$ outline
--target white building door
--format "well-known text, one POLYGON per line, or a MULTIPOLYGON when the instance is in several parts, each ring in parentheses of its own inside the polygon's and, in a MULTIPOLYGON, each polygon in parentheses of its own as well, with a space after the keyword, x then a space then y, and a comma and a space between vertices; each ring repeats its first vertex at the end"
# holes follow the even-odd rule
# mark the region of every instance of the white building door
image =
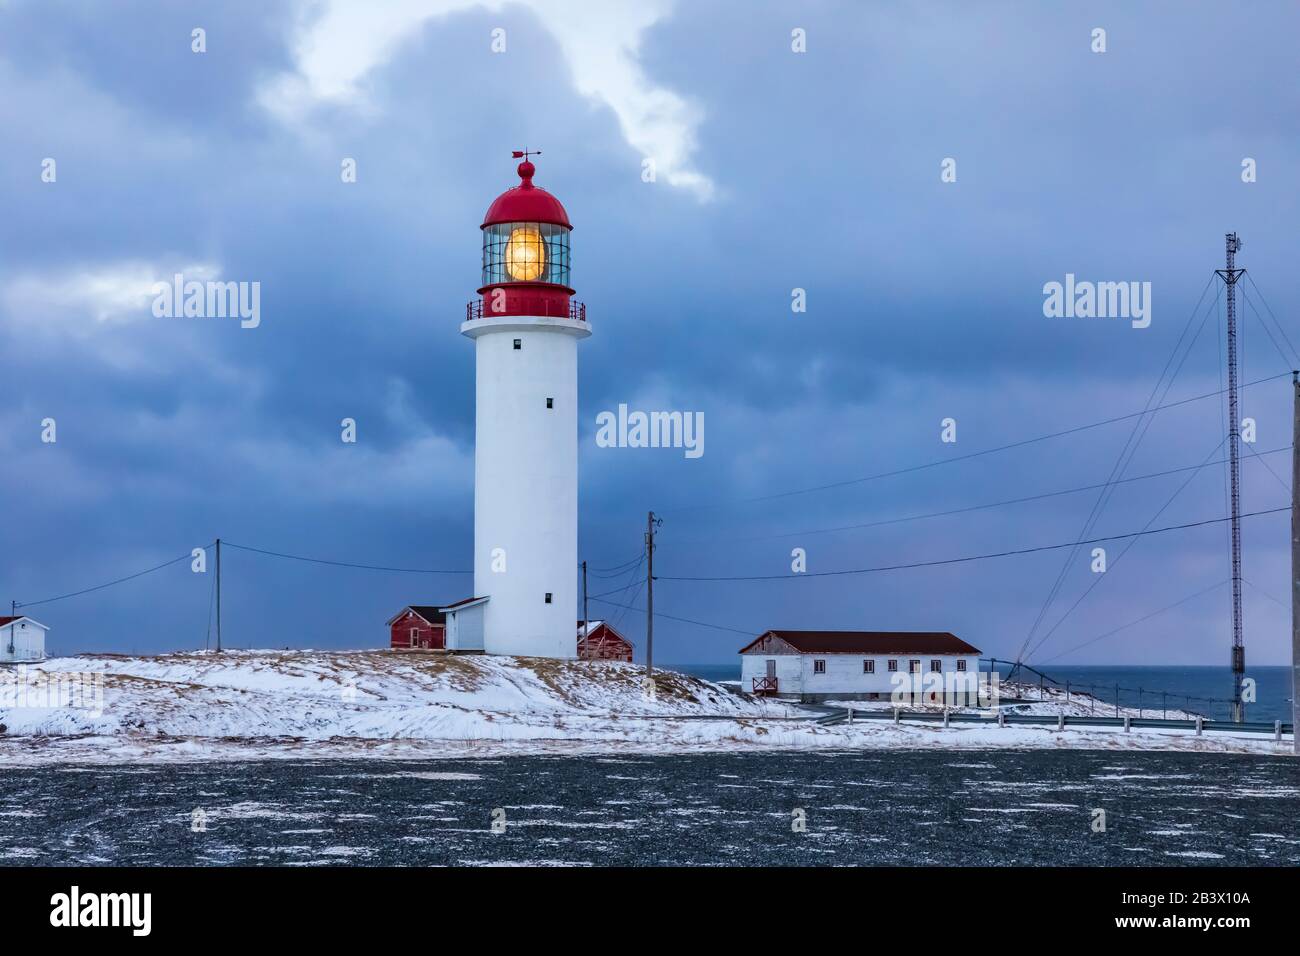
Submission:
POLYGON ((777 662, 773 659, 768 659, 766 662, 766 677, 772 679, 776 678, 776 670, 777 662))

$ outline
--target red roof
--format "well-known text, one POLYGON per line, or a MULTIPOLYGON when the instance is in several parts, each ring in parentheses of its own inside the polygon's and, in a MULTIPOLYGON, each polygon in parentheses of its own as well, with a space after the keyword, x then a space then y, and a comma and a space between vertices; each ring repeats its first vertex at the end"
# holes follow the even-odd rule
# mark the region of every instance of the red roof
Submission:
POLYGON ((587 634, 583 633, 583 621, 579 620, 577 624, 579 642, 585 638, 597 643, 608 641, 619 642, 632 649, 632 642, 625 637, 607 622, 600 620, 591 620, 587 622, 587 634))
POLYGON ((532 180, 536 167, 526 159, 518 167, 521 183, 498 196, 489 208, 481 228, 494 224, 514 222, 531 222, 548 223, 572 228, 564 208, 558 199, 544 189, 533 185, 532 180))
POLYGON ((966 655, 980 653, 979 649, 948 632, 880 632, 769 630, 742 649, 740 653, 746 653, 769 634, 781 639, 801 653, 861 653, 874 654, 901 653, 966 655))
POLYGON ((445 623, 445 616, 441 607, 437 606, 426 606, 408 605, 387 621, 389 627, 408 612, 413 612, 427 623, 431 625, 441 625, 445 623))
POLYGON ((10 623, 21 619, 21 617, 11 616, 0 616, 0 627, 6 626, 10 623))

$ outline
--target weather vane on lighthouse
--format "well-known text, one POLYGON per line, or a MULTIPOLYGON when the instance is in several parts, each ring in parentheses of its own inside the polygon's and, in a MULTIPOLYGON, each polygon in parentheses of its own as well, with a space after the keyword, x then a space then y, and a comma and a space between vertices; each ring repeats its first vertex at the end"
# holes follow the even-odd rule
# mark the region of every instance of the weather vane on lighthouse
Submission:
POLYGON ((529 158, 541 151, 514 150, 520 183, 499 195, 489 208, 482 224, 482 277, 477 299, 469 303, 461 333, 474 340, 476 361, 474 545, 474 597, 447 608, 447 648, 566 659, 577 657, 577 341, 590 335, 584 306, 571 300, 569 239, 573 227, 560 200, 532 182, 536 170, 529 158))

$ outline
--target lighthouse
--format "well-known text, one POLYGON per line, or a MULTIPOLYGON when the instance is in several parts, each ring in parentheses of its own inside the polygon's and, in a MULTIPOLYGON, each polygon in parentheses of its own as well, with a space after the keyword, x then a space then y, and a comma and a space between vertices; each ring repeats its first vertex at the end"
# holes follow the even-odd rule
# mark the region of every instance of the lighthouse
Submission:
POLYGON ((576 657, 577 523, 577 343, 590 334, 583 304, 574 302, 570 276, 570 221, 560 200, 533 182, 536 170, 528 152, 517 152, 519 184, 503 192, 490 206, 482 224, 482 277, 477 299, 470 303, 460 331, 474 342, 476 369, 474 524, 474 598, 450 609, 449 646, 472 647, 480 641, 485 653, 564 658, 576 657))

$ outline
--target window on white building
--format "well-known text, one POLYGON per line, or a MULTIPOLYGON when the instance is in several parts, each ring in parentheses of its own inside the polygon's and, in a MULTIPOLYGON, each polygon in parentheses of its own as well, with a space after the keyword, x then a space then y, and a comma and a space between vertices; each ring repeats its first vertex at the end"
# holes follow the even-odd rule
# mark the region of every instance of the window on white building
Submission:
POLYGON ((863 660, 863 673, 868 674, 875 673, 875 660, 863 660))
POLYGON ((896 672, 898 669, 898 661, 895 659, 889 659, 887 662, 887 670, 890 672, 896 672))
POLYGON ((814 660, 814 674, 825 674, 825 660, 814 660))
POLYGON ((942 672, 942 664, 940 660, 936 659, 932 659, 930 662, 930 670, 933 672, 942 672))
POLYGON ((959 659, 956 663, 956 667, 957 671, 966 671, 966 660, 959 659))
POLYGON ((920 660, 913 659, 909 661, 909 667, 908 669, 909 673, 919 673, 921 664, 920 660))

